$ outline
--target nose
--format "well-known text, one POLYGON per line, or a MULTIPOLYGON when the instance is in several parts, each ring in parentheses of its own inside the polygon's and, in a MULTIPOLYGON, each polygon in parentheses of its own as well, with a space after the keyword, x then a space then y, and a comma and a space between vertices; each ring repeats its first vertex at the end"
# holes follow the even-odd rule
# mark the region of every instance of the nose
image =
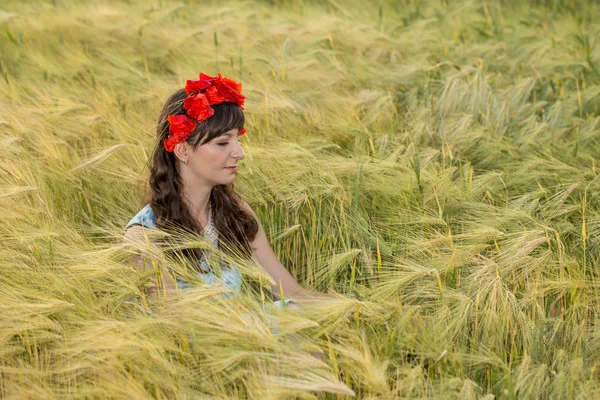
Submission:
POLYGON ((238 160, 243 160, 245 157, 245 155, 240 143, 238 142, 236 142, 236 146, 232 152, 232 157, 238 160))

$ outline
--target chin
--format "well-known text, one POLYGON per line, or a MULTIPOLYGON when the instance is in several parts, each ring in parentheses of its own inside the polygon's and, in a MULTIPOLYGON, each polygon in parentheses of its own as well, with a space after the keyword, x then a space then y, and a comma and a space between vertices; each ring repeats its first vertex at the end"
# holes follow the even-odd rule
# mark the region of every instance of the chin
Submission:
POLYGON ((220 185, 226 185, 234 182, 235 181, 235 177, 231 177, 231 178, 223 180, 224 181, 219 182, 220 185))

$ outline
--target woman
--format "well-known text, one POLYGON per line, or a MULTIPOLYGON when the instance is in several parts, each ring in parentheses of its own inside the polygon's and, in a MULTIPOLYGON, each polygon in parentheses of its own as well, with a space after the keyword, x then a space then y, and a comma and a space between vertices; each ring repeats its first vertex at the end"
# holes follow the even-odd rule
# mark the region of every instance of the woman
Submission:
MULTIPOLYGON (((187 81, 186 87, 174 93, 167 101, 161 113, 157 130, 159 145, 153 155, 150 173, 150 202, 127 224, 127 236, 139 237, 142 227, 163 229, 174 226, 195 233, 204 234, 214 248, 222 244, 247 256, 253 256, 275 282, 271 290, 277 299, 281 286, 286 298, 303 299, 322 296, 323 294, 302 288, 280 262, 272 250, 256 215, 252 210, 235 192, 232 186, 239 163, 244 159, 244 153, 238 140, 245 132, 243 107, 245 98, 241 93, 241 84, 221 76, 211 77, 201 73, 199 80, 187 81)), ((187 251, 185 255, 197 262, 198 276, 208 283, 220 282, 201 251, 187 251)), ((221 282, 233 290, 240 290, 241 276, 236 268, 222 266, 221 282)), ((163 279, 161 283, 166 293, 187 288, 188 283, 180 279, 173 281, 168 274, 162 274, 163 279)), ((144 261, 139 257, 135 260, 141 267, 144 261)), ((156 292, 156 281, 150 292, 156 292)))

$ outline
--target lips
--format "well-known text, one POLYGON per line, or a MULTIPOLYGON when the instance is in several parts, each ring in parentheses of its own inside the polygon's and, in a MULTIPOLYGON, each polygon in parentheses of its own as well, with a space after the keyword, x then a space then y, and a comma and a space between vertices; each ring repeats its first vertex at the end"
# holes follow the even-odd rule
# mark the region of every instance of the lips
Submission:
POLYGON ((227 169, 233 172, 237 171, 237 166, 232 166, 228 167, 224 167, 227 169))

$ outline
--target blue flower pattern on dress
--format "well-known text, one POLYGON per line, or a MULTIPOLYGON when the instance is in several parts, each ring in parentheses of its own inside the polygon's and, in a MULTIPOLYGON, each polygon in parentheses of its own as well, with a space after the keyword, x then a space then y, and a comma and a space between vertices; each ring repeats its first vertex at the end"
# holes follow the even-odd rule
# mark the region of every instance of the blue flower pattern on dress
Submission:
MULTIPOLYGON (((224 264, 221 268, 221 278, 218 277, 212 270, 206 273, 197 272, 197 276, 203 280, 207 284, 218 284, 223 283, 225 287, 229 288, 236 292, 241 289, 241 275, 238 269, 224 264)), ((139 225, 151 229, 156 229, 156 220, 155 215, 149 203, 133 217, 130 222, 126 225, 126 229, 134 225, 139 225)), ((218 234, 210 219, 205 230, 213 248, 218 248, 218 234)), ((185 290, 191 287, 189 283, 181 279, 177 279, 178 288, 185 290)), ((208 264, 204 255, 202 255, 200 261, 201 265, 205 270, 209 269, 208 264)))

